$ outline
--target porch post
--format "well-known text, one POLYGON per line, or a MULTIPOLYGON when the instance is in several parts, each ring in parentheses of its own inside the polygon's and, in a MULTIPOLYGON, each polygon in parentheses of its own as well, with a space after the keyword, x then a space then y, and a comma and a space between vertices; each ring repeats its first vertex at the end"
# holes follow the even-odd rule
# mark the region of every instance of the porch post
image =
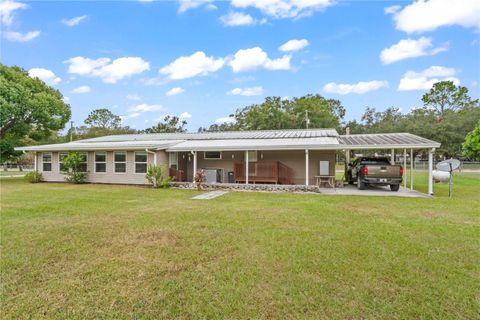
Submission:
POLYGON ((249 157, 248 150, 246 150, 245 153, 245 184, 247 184, 250 182, 248 181, 249 175, 249 157))
POLYGON ((414 162, 413 149, 411 149, 410 154, 410 162, 411 160, 410 167, 410 188, 413 192, 413 176, 414 162))
POLYGON ((193 182, 195 182, 195 177, 197 170, 197 151, 193 151, 193 182))
POLYGON ((309 151, 307 148, 305 151, 305 185, 309 186, 309 151))
POLYGON ((407 187, 406 171, 408 169, 406 168, 407 166, 407 150, 405 147, 404 152, 404 167, 403 165, 404 171, 404 176, 405 178, 403 179, 404 185, 405 190, 407 187))
POLYGON ((395 156, 394 149, 391 149, 391 164, 394 165, 395 163, 395 156))
POLYGON ((156 167, 157 164, 157 150, 155 150, 154 153, 153 162, 156 167))
POLYGON ((432 149, 428 151, 428 193, 429 195, 433 195, 433 172, 432 174, 433 168, 433 154, 435 150, 435 148, 432 148, 432 149))
POLYGON ((38 171, 37 166, 37 152, 34 152, 34 171, 38 171))

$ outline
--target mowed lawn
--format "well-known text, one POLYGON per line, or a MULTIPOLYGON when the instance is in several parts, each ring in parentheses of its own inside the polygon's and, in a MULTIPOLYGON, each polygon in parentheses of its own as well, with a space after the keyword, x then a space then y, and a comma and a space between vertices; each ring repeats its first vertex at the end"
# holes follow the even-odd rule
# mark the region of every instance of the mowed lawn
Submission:
MULTIPOLYGON (((6 319, 39 318, 75 319, 96 318, 132 319, 297 319, 301 318, 356 319, 479 319, 480 308, 480 175, 467 173, 455 177, 454 199, 447 199, 447 185, 435 185, 436 198, 394 198, 236 192, 208 201, 190 200, 199 192, 186 190, 164 190, 127 186, 48 184, 27 184, 20 178, 1 178, 1 318, 6 319)), ((417 187, 425 191, 426 176, 417 173, 417 187)))

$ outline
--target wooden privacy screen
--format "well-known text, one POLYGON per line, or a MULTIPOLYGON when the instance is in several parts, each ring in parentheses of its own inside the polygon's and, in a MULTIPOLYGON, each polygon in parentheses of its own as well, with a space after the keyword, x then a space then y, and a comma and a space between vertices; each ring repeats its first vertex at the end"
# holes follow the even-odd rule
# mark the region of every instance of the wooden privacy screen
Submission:
MULTIPOLYGON (((293 182, 292 178, 293 174, 293 170, 289 167, 279 161, 256 161, 254 162, 249 162, 249 174, 248 178, 249 182, 254 183, 264 183, 287 184, 292 184, 293 182)), ((245 176, 245 162, 235 162, 234 167, 235 183, 241 183, 246 181, 245 176)))

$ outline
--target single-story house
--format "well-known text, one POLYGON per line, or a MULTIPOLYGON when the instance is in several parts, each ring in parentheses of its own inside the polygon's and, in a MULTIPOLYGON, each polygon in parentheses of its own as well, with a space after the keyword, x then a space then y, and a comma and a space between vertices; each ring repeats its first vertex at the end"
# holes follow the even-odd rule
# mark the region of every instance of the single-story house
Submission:
POLYGON ((336 152, 345 152, 348 161, 351 150, 380 149, 391 150, 392 158, 396 149, 401 149, 407 156, 407 148, 413 156, 413 149, 429 149, 430 194, 432 181, 431 174, 433 164, 432 155, 439 143, 408 133, 368 134, 339 135, 335 129, 293 129, 287 130, 238 131, 193 133, 171 133, 114 135, 82 140, 61 144, 41 145, 15 148, 18 150, 35 152, 35 169, 41 172, 45 181, 64 181, 64 172, 61 159, 71 151, 81 152, 84 156, 84 167, 88 174, 87 181, 94 183, 146 184, 145 174, 148 164, 167 165, 171 175, 178 181, 192 182, 197 169, 205 169, 207 183, 265 183, 310 185, 316 183, 318 176, 335 176, 336 152))

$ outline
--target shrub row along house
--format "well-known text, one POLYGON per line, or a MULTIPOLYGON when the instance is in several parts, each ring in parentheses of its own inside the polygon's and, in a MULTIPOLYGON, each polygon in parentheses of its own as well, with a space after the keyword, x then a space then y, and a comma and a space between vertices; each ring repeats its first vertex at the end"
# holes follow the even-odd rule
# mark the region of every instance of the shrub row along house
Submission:
POLYGON ((413 155, 413 149, 427 149, 429 156, 429 193, 432 194, 432 177, 433 153, 441 144, 408 133, 349 135, 340 136, 335 129, 314 129, 300 130, 237 131, 221 132, 144 134, 115 135, 82 140, 61 144, 44 145, 15 148, 19 150, 35 152, 35 169, 42 172, 45 181, 64 181, 64 170, 61 160, 71 151, 79 152, 83 155, 85 172, 88 172, 87 181, 93 183, 146 184, 145 174, 148 164, 167 165, 171 176, 177 181, 192 182, 198 169, 205 169, 207 183, 263 183, 312 185, 317 182, 319 177, 335 178, 336 152, 345 152, 348 160, 351 150, 391 150, 392 158, 396 148, 404 153, 406 162, 408 149, 409 155, 413 155))

